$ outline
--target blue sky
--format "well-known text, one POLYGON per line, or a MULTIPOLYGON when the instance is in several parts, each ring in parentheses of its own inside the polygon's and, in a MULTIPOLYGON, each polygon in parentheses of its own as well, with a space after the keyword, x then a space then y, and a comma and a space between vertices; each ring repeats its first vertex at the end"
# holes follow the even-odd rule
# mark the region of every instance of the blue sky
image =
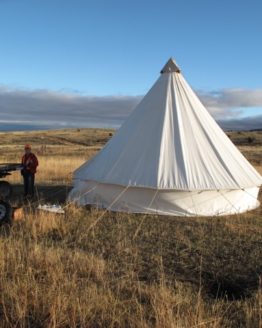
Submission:
POLYGON ((258 100, 242 106, 243 99, 235 105, 241 107, 239 117, 262 115, 260 100, 262 96, 262 18, 262 0, 243 1, 207 0, 139 0, 13 0, 0 0, 0 84, 3 90, 22 91, 46 90, 45 92, 69 93, 86 96, 139 96, 145 94, 159 75, 160 70, 169 57, 173 56, 177 61, 190 85, 201 93, 219 93, 230 90, 257 91, 258 100))

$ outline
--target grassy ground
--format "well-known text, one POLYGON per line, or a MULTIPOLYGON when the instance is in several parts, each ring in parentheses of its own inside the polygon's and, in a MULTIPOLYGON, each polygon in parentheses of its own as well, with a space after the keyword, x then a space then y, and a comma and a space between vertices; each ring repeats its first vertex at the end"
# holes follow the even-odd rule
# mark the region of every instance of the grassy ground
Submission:
MULTIPOLYGON (((33 206, 27 207, 11 229, 0 227, 0 305, 1 327, 200 327, 262 327, 262 208, 240 215, 217 218, 187 218, 134 215, 68 207, 65 216, 37 212, 33 206)), ((1 161, 19 161, 25 143, 31 142, 40 160, 40 165, 37 180, 38 197, 43 201, 63 202, 70 187, 73 170, 96 153, 114 132, 107 130, 83 129, 79 130, 0 134, 1 161)), ((262 132, 230 132, 229 136, 262 174, 262 132)), ((12 203, 18 206, 21 202, 19 195, 22 191, 20 174, 16 173, 9 178, 15 187, 12 203)))

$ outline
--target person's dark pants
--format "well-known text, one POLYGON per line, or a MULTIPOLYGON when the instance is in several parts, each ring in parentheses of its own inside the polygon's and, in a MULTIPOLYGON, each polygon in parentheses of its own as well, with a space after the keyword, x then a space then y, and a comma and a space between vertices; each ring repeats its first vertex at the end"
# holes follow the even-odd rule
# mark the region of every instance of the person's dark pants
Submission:
POLYGON ((27 195, 34 196, 34 188, 35 174, 27 171, 23 173, 24 185, 24 196, 29 196, 27 195))

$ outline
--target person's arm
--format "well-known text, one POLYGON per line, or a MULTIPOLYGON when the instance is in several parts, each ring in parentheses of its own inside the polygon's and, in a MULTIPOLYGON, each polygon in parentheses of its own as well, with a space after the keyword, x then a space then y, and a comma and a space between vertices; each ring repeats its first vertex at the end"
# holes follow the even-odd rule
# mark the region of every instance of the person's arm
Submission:
POLYGON ((21 175, 24 175, 25 171, 24 158, 24 157, 23 155, 21 160, 22 168, 20 172, 21 172, 21 175))
POLYGON ((34 157, 34 167, 36 168, 39 164, 37 157, 34 155, 33 159, 34 157))

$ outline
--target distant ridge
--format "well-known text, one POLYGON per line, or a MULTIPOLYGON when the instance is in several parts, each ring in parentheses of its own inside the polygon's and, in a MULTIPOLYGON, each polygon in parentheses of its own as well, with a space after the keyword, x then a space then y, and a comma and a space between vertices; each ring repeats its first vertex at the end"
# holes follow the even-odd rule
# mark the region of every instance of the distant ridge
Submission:
MULTIPOLYGON (((92 124, 85 126, 78 126, 77 124, 74 126, 63 126, 51 125, 45 124, 47 125, 29 124, 24 124, 0 123, 0 132, 6 132, 27 131, 31 131, 50 130, 71 129, 79 128, 84 129, 82 128, 111 129, 118 129, 118 126, 114 125, 107 124, 100 124, 102 125, 96 124, 92 125, 92 124)), ((230 126, 225 126, 224 122, 218 121, 217 122, 222 129, 226 132, 231 131, 243 131, 258 132, 262 131, 262 128, 247 129, 241 128, 233 128, 230 126)))

